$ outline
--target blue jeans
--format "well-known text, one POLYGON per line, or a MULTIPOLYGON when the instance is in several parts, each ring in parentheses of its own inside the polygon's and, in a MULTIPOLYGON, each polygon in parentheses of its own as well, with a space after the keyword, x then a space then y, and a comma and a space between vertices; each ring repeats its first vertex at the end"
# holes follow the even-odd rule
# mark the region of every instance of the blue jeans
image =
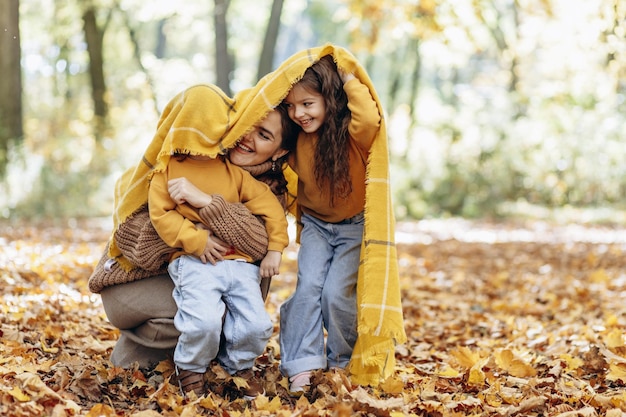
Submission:
POLYGON ((363 235, 364 217, 362 213, 339 223, 328 223, 306 214, 302 216, 303 227, 300 238, 301 244, 298 255, 298 276, 296 289, 293 295, 283 303, 280 309, 280 323, 281 371, 289 377, 304 371, 334 367, 345 368, 349 363, 357 335, 356 283, 363 235), (327 332, 326 348, 324 344, 324 327, 327 332))
POLYGON ((254 365, 255 359, 264 352, 267 343, 273 332, 273 325, 265 307, 261 294, 259 284, 260 279, 258 267, 247 262, 232 260, 219 261, 216 265, 202 263, 198 258, 191 256, 181 256, 170 263, 168 270, 174 284, 173 296, 178 308, 173 323, 180 334, 174 353, 174 362, 180 369, 204 373, 212 360, 216 358, 226 371, 232 374, 239 370, 250 368, 254 365))

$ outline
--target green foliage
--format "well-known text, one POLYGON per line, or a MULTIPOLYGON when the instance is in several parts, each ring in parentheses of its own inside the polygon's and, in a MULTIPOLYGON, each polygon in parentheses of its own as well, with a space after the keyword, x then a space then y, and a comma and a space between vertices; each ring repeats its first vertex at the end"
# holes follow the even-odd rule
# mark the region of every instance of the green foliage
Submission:
MULTIPOLYGON (((299 49, 331 41, 351 48, 367 67, 388 115, 394 197, 398 219, 437 216, 495 217, 510 214, 512 203, 549 207, 574 206, 623 206, 626 189, 626 166, 622 161, 626 148, 622 135, 626 130, 626 59, 623 36, 626 31, 622 7, 611 0, 598 0, 599 7, 587 7, 584 0, 574 0, 565 7, 555 2, 459 2, 455 6, 440 0, 417 2, 401 0, 383 4, 373 0, 315 0, 304 3, 285 2, 276 56, 279 61, 299 49)), ((22 47, 25 135, 19 151, 9 149, 10 167, 0 189, 7 197, 0 206, 2 216, 74 216, 103 215, 110 211, 114 179, 140 158, 153 133, 163 105, 177 92, 192 84, 214 82, 212 2, 196 0, 181 3, 134 0, 21 0, 22 47), (104 27, 104 68, 110 117, 103 128, 93 118, 88 73, 89 60, 82 32, 81 18, 86 3, 96 6, 98 23, 104 27)), ((229 8, 230 44, 236 59, 231 83, 235 92, 255 82, 257 62, 271 1, 263 0, 250 9, 248 2, 233 1, 229 8)))

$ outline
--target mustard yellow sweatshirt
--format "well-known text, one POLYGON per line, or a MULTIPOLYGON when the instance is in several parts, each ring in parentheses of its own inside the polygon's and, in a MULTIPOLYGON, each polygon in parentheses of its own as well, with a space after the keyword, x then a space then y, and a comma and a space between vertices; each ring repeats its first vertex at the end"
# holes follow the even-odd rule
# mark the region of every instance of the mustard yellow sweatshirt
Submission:
POLYGON ((354 216, 364 210, 365 200, 365 184, 367 160, 372 143, 380 127, 381 119, 377 106, 368 89, 359 79, 354 78, 343 85, 348 98, 348 107, 351 112, 351 121, 349 125, 349 157, 350 173, 352 181, 352 191, 347 200, 335 200, 336 207, 330 207, 329 189, 322 190, 316 183, 314 169, 314 159, 315 149, 318 139, 317 133, 311 133, 301 132, 297 141, 296 150, 290 154, 288 161, 290 166, 298 176, 298 184, 297 188, 298 202, 303 212, 309 214, 327 222, 335 223, 354 216))
MULTIPOLYGON (((208 231, 197 228, 195 224, 201 222, 199 210, 186 203, 178 205, 170 198, 167 186, 168 180, 181 177, 185 177, 206 194, 219 194, 229 203, 241 202, 254 214, 264 219, 269 239, 268 250, 272 250, 282 252, 289 242, 286 217, 282 206, 267 185, 256 180, 246 171, 221 158, 204 160, 188 158, 181 161, 171 158, 165 171, 154 174, 150 184, 148 199, 150 217, 155 228, 162 240, 170 246, 181 250, 172 255, 170 261, 183 254, 190 254, 199 257, 207 245, 208 231)), ((244 259, 250 263, 250 256, 238 251, 233 255, 228 255, 225 259, 244 259)))

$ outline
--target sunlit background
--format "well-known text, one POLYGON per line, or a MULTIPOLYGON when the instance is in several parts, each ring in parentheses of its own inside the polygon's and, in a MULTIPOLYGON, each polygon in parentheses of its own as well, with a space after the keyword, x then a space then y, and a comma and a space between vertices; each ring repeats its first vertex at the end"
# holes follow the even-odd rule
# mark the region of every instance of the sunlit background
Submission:
MULTIPOLYGON (((626 102, 626 2, 622 0, 364 0, 288 1, 283 2, 271 69, 297 50, 330 42, 350 48, 369 71, 385 108, 391 145, 392 176, 396 213, 399 220, 438 217, 566 216, 576 212, 583 221, 624 221, 626 178, 626 102)), ((19 17, 23 95, 23 139, 11 140, 7 173, 0 187, 0 218, 27 217, 35 218, 108 216, 111 211, 114 182, 121 172, 137 162, 152 137, 161 109, 174 94, 195 83, 217 83, 215 6, 226 3, 227 43, 232 65, 228 86, 233 93, 257 82, 259 63, 272 6, 281 1, 165 0, 20 0, 19 17), (91 12, 102 40, 105 118, 95 118, 89 68, 93 67, 84 22, 91 12)))

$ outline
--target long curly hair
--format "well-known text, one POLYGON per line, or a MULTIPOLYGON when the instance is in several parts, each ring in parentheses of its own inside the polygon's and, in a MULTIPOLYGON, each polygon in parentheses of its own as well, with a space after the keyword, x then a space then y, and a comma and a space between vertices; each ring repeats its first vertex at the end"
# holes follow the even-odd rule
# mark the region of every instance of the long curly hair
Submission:
POLYGON ((343 88, 343 84, 332 56, 326 55, 307 69, 298 84, 304 88, 322 95, 326 108, 325 121, 318 131, 319 139, 316 146, 314 158, 315 168, 315 176, 318 186, 322 189, 329 189, 331 207, 337 203, 337 198, 346 199, 352 191, 352 186, 349 168, 349 135, 348 128, 351 117, 351 113, 348 107, 348 98, 343 88))

